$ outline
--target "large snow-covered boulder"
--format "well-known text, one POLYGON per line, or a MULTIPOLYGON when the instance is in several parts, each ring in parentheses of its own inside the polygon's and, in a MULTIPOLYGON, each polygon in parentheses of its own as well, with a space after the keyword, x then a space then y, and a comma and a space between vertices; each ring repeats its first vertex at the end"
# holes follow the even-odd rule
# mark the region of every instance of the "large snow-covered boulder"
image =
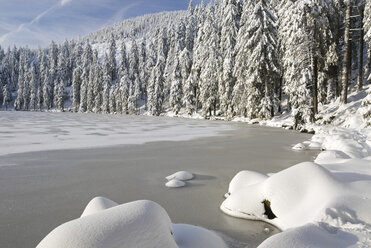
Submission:
POLYGON ((154 202, 146 200, 141 200, 120 205, 79 218, 63 224, 55 229, 40 242, 37 248, 131 248, 135 247, 148 248, 176 248, 178 247, 172 235, 172 225, 169 217, 166 212, 161 206, 154 202))
POLYGON ((231 194, 221 205, 221 210, 230 215, 237 217, 251 219, 260 219, 271 223, 282 229, 303 225, 316 218, 318 213, 328 202, 337 197, 343 186, 335 178, 331 173, 319 165, 311 162, 303 162, 273 175, 260 183, 242 187, 231 194), (269 208, 277 218, 269 220, 267 217, 267 208, 269 208))

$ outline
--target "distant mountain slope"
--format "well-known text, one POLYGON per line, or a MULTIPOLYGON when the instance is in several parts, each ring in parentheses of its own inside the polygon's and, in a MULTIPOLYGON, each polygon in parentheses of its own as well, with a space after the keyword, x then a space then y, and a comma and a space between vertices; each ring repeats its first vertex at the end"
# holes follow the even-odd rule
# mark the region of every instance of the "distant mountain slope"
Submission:
POLYGON ((82 39, 89 40, 92 44, 97 43, 106 43, 112 35, 118 40, 125 39, 131 37, 136 39, 143 37, 149 38, 154 36, 156 31, 163 27, 170 26, 176 26, 182 18, 186 18, 186 11, 170 11, 166 12, 162 12, 153 14, 148 14, 146 15, 128 19, 125 20, 112 26, 109 26, 89 34, 82 39))

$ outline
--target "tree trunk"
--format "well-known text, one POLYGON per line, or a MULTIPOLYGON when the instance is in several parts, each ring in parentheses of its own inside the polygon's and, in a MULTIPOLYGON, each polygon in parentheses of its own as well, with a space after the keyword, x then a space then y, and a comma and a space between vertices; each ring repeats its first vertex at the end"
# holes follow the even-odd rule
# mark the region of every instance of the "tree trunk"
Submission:
POLYGON ((345 27, 344 42, 345 46, 344 53, 343 65, 342 78, 342 101, 345 105, 347 102, 347 97, 350 73, 350 62, 351 58, 350 29, 351 24, 350 20, 352 5, 351 7, 351 3, 349 3, 346 10, 345 23, 345 27))
MULTIPOLYGON (((362 90, 363 86, 363 61, 364 45, 364 41, 363 39, 364 35, 364 31, 362 27, 361 28, 359 40, 359 52, 358 69, 358 85, 357 89, 359 93, 362 90)), ((363 23, 363 10, 360 15, 361 15, 361 23, 363 23)))

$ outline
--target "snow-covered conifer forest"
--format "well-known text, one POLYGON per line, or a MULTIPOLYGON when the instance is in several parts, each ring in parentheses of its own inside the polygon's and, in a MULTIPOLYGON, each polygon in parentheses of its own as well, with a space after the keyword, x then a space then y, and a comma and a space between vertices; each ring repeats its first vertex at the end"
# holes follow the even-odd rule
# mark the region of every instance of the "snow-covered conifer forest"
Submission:
POLYGON ((222 0, 194 6, 191 0, 187 11, 167 12, 130 19, 90 34, 80 40, 69 40, 57 45, 53 40, 48 48, 31 49, 26 47, 0 48, 0 105, 3 110, 20 110, 39 111, 54 110, 80 112, 160 115, 166 113, 189 115, 198 114, 205 118, 216 116, 227 119, 238 117, 269 119, 287 110, 294 118, 295 128, 300 129, 303 124, 315 121, 319 105, 328 103, 339 97, 346 104, 349 86, 356 85, 361 92, 371 79, 371 1, 316 0, 262 1, 222 0))

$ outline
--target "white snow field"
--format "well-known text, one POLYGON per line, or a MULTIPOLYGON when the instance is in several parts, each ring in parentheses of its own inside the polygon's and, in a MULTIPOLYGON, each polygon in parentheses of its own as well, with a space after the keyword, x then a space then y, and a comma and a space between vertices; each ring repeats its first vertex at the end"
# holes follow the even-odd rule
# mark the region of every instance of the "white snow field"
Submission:
POLYGON ((106 198, 100 197, 95 197, 88 205, 80 218, 70 221, 56 228, 40 242, 37 248, 108 248, 131 248, 135 247, 146 248, 203 248, 207 247, 218 248, 227 248, 227 246, 221 238, 213 232, 200 227, 182 224, 172 225, 170 218, 164 209, 159 205, 152 201, 144 200, 136 201, 120 205, 106 198))
POLYGON ((87 148, 131 144, 140 144, 157 141, 172 141, 189 140, 202 137, 221 135, 221 131, 231 130, 232 126, 207 121, 180 119, 175 118, 139 116, 135 118, 123 115, 107 115, 68 113, 54 113, 48 112, 44 113, 30 112, 7 112, 3 111, 0 116, 0 132, 1 136, 0 143, 0 155, 38 151, 68 149, 87 148), (153 121, 155 117, 157 120, 153 121))
MULTIPOLYGON (((249 219, 262 220, 280 228, 283 232, 275 235, 264 241, 259 247, 269 248, 282 247, 371 247, 371 138, 371 128, 366 128, 366 124, 361 115, 362 111, 361 104, 362 98, 360 94, 352 93, 348 104, 337 106, 333 104, 322 106, 323 119, 333 120, 333 125, 312 125, 305 128, 312 128, 317 132, 310 140, 297 144, 292 148, 295 150, 315 149, 319 147, 323 150, 313 162, 306 162, 298 164, 274 174, 267 175, 249 171, 243 171, 237 174, 230 184, 226 199, 220 207, 223 212, 232 216, 249 219)), ((290 125, 290 120, 281 117, 275 124, 274 120, 268 123, 270 126, 290 125)))

